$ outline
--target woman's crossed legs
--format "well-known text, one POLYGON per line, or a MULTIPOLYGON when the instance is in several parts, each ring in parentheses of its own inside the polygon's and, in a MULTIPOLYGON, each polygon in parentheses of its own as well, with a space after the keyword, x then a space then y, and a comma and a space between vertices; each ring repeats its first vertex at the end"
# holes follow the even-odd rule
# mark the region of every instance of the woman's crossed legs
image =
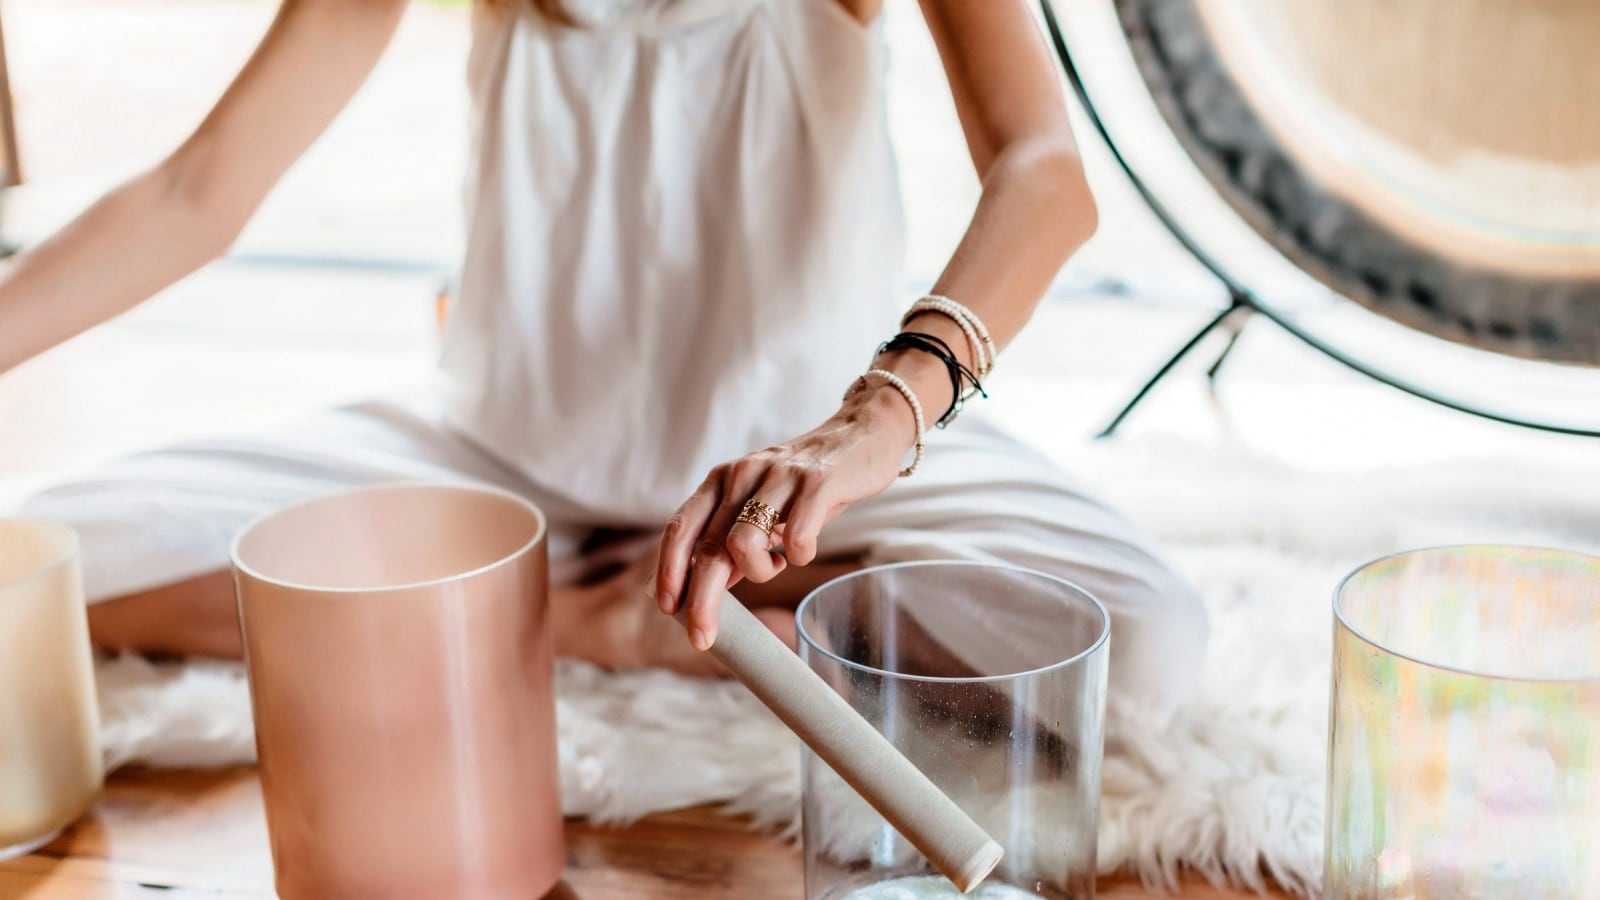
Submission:
MULTIPOLYGON (((703 675, 720 671, 712 659, 691 649, 677 624, 659 613, 642 589, 652 570, 655 536, 648 531, 608 532, 585 511, 567 509, 431 418, 388 403, 368 403, 317 414, 270 437, 199 442, 134 456, 42 493, 25 504, 23 514, 72 524, 82 537, 91 634, 100 647, 182 655, 238 656, 240 644, 227 549, 234 534, 252 518, 289 503, 349 487, 398 480, 476 481, 531 497, 551 518, 552 630, 557 652, 616 668, 658 666, 703 675)), ((1198 675, 1208 630, 1200 601, 1124 518, 1083 492, 1038 454, 974 418, 929 438, 927 461, 917 475, 845 510, 821 535, 818 563, 788 569, 767 585, 740 584, 734 592, 792 644, 794 607, 817 584, 866 564, 944 558, 1000 561, 1048 572, 1080 584, 1100 599, 1112 614, 1112 689, 1148 706, 1174 707, 1198 675)))

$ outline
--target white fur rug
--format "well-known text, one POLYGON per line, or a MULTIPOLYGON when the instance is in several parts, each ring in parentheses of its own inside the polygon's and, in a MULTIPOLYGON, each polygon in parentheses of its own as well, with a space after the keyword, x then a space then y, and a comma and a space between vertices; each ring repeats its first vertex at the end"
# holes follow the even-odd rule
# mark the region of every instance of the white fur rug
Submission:
MULTIPOLYGON (((1331 591, 1339 578, 1361 562, 1398 549, 1461 542, 1518 542, 1600 551, 1600 476, 1508 460, 1315 477, 1227 449, 1117 442, 1088 448, 1075 458, 1073 469, 1155 534, 1207 599, 1214 623, 1207 677, 1189 706, 1170 727, 1159 730, 1113 710, 1103 782, 1099 860, 1103 870, 1136 870, 1149 884, 1170 884, 1180 865, 1244 887, 1261 887, 1264 874, 1297 893, 1314 893, 1320 880, 1331 591)), ((762 824, 792 829, 798 817, 798 753, 794 739, 737 684, 690 680, 658 672, 611 674, 566 661, 558 671, 562 791, 566 813, 614 822, 689 804, 720 802, 762 824), (663 769, 660 759, 684 761, 663 769)), ((100 665, 106 755, 111 765, 209 766, 253 759, 247 690, 239 667, 219 662, 165 667, 126 657, 100 665)))

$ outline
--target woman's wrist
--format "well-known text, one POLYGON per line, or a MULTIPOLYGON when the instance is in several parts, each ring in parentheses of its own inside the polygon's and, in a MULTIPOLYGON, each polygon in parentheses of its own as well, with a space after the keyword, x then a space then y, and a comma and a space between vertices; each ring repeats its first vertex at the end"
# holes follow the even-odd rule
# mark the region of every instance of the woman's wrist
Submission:
MULTIPOLYGON (((928 416, 927 424, 931 426, 940 413, 948 407, 953 399, 952 387, 948 369, 937 357, 915 350, 902 350, 881 354, 874 359, 871 367, 890 372, 899 377, 917 396, 928 416)), ((890 398, 898 395, 894 388, 883 385, 874 385, 878 387, 886 387, 890 398)))
POLYGON ((866 374, 855 382, 845 396, 844 414, 873 434, 881 434, 891 441, 895 460, 907 448, 914 451, 910 464, 898 471, 901 478, 915 473, 923 458, 923 436, 931 423, 926 414, 930 402, 948 402, 951 397, 951 386, 947 370, 937 358, 915 351, 896 351, 877 354, 866 374))
MULTIPOLYGON (((871 367, 893 372, 906 382, 917 395, 926 411, 935 418, 952 403, 953 397, 949 368, 935 356, 914 349, 880 353, 872 362, 871 367)), ((966 339, 961 329, 945 317, 936 315, 920 315, 908 322, 908 329, 925 333, 941 339, 954 348, 965 348, 966 339)))
MULTIPOLYGON (((881 353, 871 360, 869 368, 883 370, 898 376, 917 397, 925 414, 935 416, 948 407, 953 399, 949 370, 937 357, 916 350, 908 349, 881 353)), ((912 444, 922 436, 914 433, 913 414, 908 403, 896 387, 881 379, 869 379, 853 397, 859 404, 858 409, 876 421, 893 421, 903 425, 912 444)), ((919 316, 915 318, 915 329, 964 347, 965 338, 958 326, 941 316, 919 316)), ((932 419, 928 418, 924 425, 932 425, 932 419)))
MULTIPOLYGON (((856 381, 844 398, 843 411, 847 417, 876 430, 881 430, 897 442, 902 442, 908 447, 921 437, 916 431, 915 418, 910 404, 895 386, 881 378, 869 377, 856 381)), ((908 381, 907 386, 915 391, 908 381)))
POLYGON ((872 368, 857 379, 845 393, 841 414, 847 423, 871 436, 874 444, 886 443, 893 451, 893 460, 902 458, 897 445, 906 417, 910 418, 912 459, 909 465, 899 471, 899 477, 906 477, 914 473, 923 459, 924 447, 923 436, 927 429, 922 403, 912 388, 898 375, 883 368, 872 368))
POLYGON ((975 335, 971 312, 944 298, 930 297, 924 301, 940 300, 954 310, 913 308, 902 322, 903 333, 882 344, 868 371, 846 391, 841 414, 845 420, 876 433, 904 435, 915 451, 915 460, 900 473, 903 478, 915 471, 923 456, 923 433, 935 424, 942 428, 960 408, 963 389, 970 384, 974 393, 982 393, 974 368, 987 372, 990 359, 979 347, 980 340, 987 342, 987 331, 975 335), (902 430, 909 424, 909 434, 902 430))
MULTIPOLYGON (((943 412, 955 398, 950 385, 950 370, 936 356, 912 349, 884 352, 873 359, 870 368, 878 368, 898 375, 917 396, 928 416, 928 425, 943 412)), ((877 388, 885 388, 891 400, 899 394, 894 389, 879 383, 877 388)), ((926 328, 926 332, 948 341, 947 335, 941 335, 932 328, 926 328)), ((922 330, 922 322, 918 322, 918 330, 922 330)))

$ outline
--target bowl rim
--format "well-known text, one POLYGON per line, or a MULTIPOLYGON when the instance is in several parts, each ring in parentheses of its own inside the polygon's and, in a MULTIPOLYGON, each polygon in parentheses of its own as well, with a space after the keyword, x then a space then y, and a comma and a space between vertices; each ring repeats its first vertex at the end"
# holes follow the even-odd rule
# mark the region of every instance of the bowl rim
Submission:
POLYGON ((1401 652, 1385 645, 1363 631, 1347 618, 1340 601, 1346 587, 1354 579, 1371 568, 1406 557, 1479 550, 1520 551, 1535 554, 1556 554, 1578 560, 1588 560, 1600 568, 1600 556, 1586 552, 1542 545, 1486 542, 1461 543, 1433 545, 1396 551, 1379 556, 1359 565, 1341 578, 1333 589, 1331 607, 1336 626, 1383 654, 1434 670, 1493 681, 1538 684, 1562 684, 1571 685, 1600 684, 1600 668, 1590 674, 1561 677, 1544 677, 1508 674, 1478 670, 1431 661, 1412 653, 1401 652))
POLYGON ((25 573, 9 579, 0 579, 0 599, 11 591, 51 575, 61 568, 72 564, 79 557, 81 540, 76 529, 58 522, 23 516, 0 516, 0 524, 16 525, 54 532, 56 536, 65 538, 64 548, 60 555, 41 564, 25 573))
POLYGON ((835 577, 811 590, 795 609, 796 633, 806 647, 849 669, 902 681, 957 684, 976 684, 1015 681, 1044 674, 1080 664, 1106 648, 1110 643, 1111 623, 1107 609, 1094 594, 1072 581, 1030 568, 1001 562, 952 559, 924 559, 869 566, 835 577), (1066 588, 1091 604, 1100 617, 1100 631, 1088 646, 1069 657, 1047 665, 1005 674, 976 676, 931 676, 900 673, 848 659, 820 645, 807 631, 804 624, 804 613, 822 593, 845 581, 893 570, 931 567, 959 567, 1001 570, 1054 582, 1066 588))
POLYGON ((338 595, 376 595, 412 591, 466 580, 503 566, 523 556, 544 541, 548 531, 548 520, 542 509, 528 499, 510 491, 491 485, 467 481, 458 482, 427 480, 385 482, 326 493, 282 506, 256 517, 239 530, 230 544, 229 559, 236 573, 266 584, 302 592, 338 595), (532 513, 536 523, 530 538, 508 553, 470 570, 422 581, 368 586, 325 586, 298 582, 267 575, 246 563, 241 556, 241 545, 256 528, 281 515, 285 515, 311 505, 339 500, 358 495, 403 490, 443 490, 492 496, 511 501, 532 513))

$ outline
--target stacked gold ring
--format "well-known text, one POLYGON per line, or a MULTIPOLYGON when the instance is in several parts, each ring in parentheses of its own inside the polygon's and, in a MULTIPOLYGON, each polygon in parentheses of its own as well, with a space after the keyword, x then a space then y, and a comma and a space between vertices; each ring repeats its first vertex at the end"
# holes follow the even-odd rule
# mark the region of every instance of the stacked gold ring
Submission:
POLYGON ((735 521, 752 525, 762 530, 769 538, 781 520, 778 511, 769 505, 755 498, 747 500, 735 521))

